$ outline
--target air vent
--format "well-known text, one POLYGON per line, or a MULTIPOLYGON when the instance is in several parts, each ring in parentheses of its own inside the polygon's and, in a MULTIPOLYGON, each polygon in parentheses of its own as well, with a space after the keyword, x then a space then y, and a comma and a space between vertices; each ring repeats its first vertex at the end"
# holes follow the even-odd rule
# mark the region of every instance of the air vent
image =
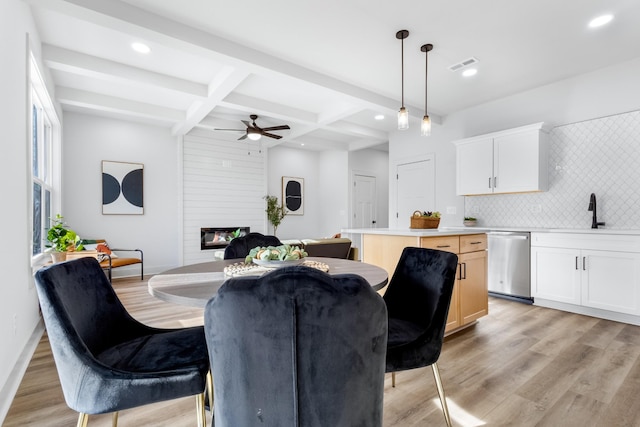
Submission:
POLYGON ((449 66, 449 70, 453 72, 455 72, 461 69, 477 63, 479 62, 475 57, 471 57, 469 58, 464 60, 458 63, 449 66))

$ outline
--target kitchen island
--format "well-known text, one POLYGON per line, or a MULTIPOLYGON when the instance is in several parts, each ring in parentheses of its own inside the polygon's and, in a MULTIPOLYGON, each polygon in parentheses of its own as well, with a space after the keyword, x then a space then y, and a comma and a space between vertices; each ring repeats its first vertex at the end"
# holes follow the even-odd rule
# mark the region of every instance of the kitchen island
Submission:
POLYGON ((344 229, 341 233, 350 235, 352 240, 360 247, 362 261, 384 268, 391 278, 404 247, 418 247, 442 250, 458 254, 458 274, 454 288, 445 333, 449 334, 471 325, 478 319, 488 314, 487 267, 487 241, 486 234, 475 230, 419 229, 344 229))

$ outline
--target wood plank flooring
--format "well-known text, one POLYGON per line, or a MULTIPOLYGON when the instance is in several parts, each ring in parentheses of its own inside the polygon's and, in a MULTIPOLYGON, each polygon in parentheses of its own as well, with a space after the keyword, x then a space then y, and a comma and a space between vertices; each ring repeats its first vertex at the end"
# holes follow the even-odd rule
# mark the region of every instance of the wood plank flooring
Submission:
MULTIPOLYGON (((640 327, 491 298, 489 315, 470 328, 446 339, 439 365, 453 420, 455 426, 580 426, 640 426, 640 327)), ((74 426, 78 415, 65 406, 46 335, 39 344, 3 425, 7 427, 20 426, 74 426)), ((384 427, 445 426, 430 367, 397 373, 397 386, 392 389, 389 375, 385 383, 384 427)), ((116 279, 113 285, 129 311, 142 322, 159 327, 178 327, 202 323, 202 311, 158 301, 147 293, 146 282, 135 279, 116 279)), ((120 415, 119 426, 167 426, 178 427, 195 425, 195 398, 187 398, 124 411, 120 415)), ((90 416, 89 423, 91 427, 111 426, 110 415, 90 416)))

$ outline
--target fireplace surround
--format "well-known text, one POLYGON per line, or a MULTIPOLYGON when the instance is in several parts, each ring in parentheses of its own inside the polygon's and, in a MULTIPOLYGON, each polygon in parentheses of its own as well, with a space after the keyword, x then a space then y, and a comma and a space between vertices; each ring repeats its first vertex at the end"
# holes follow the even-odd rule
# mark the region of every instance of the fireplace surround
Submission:
POLYGON ((201 250, 205 250, 225 248, 234 237, 244 236, 250 232, 250 227, 208 227, 206 228, 201 228, 201 250))

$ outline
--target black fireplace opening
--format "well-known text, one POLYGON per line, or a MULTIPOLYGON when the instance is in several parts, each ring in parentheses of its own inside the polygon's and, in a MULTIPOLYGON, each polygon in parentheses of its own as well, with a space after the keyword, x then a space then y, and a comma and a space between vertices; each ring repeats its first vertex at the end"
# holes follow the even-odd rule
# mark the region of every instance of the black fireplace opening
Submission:
POLYGON ((201 228, 201 250, 217 249, 224 248, 228 245, 230 241, 237 237, 244 236, 250 232, 250 227, 210 227, 208 228, 201 228))

